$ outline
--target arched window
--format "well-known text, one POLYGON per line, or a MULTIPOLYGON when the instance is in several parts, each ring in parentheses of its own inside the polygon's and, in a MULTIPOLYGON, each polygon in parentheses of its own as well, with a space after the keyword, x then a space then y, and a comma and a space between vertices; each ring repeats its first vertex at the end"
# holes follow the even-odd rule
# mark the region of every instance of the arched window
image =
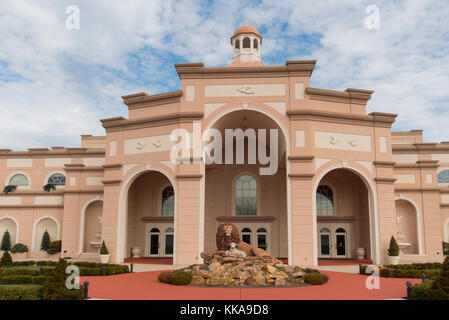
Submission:
POLYGON ((13 185, 19 187, 25 187, 29 186, 29 181, 27 177, 23 174, 14 174, 16 175, 12 176, 9 182, 9 185, 13 185))
POLYGON ((334 214, 333 192, 331 188, 325 185, 321 185, 317 188, 316 199, 316 204, 317 216, 333 216, 334 214))
POLYGON ((243 48, 250 48, 251 41, 250 38, 246 37, 243 39, 243 48))
POLYGON ((64 186, 66 183, 66 178, 63 174, 57 173, 52 175, 51 175, 49 179, 48 180, 48 184, 58 185, 60 186, 64 186))
POLYGON ((320 233, 330 233, 330 230, 327 228, 322 228, 320 231, 320 233))
POLYGON ((174 214, 174 190, 172 186, 169 186, 164 189, 162 193, 162 216, 173 216, 174 214))
POLYGON ((243 215, 257 215, 257 184, 256 180, 252 177, 248 175, 243 175, 237 179, 235 184, 236 206, 236 215, 242 216, 243 215))
POLYGON ((341 228, 339 228, 335 231, 338 233, 346 233, 345 229, 341 228))
POLYGON ((242 241, 246 243, 251 244, 251 232, 252 232, 250 228, 243 228, 241 233, 242 235, 242 241))
POLYGON ((235 41, 235 49, 238 50, 240 49, 240 41, 241 40, 237 39, 235 41))
POLYGON ((258 48, 258 40, 256 39, 254 39, 253 43, 253 47, 256 51, 258 48))
POLYGON ((445 170, 441 171, 438 175, 438 183, 449 183, 449 170, 445 170))

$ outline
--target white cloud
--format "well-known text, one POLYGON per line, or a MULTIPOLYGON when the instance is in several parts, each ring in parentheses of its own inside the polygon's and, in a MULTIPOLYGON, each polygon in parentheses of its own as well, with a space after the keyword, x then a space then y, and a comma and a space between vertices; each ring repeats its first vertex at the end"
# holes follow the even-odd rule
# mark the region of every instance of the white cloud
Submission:
POLYGON ((262 51, 265 64, 284 64, 287 59, 318 59, 318 64, 311 81, 312 86, 330 89, 344 90, 348 87, 371 89, 376 91, 368 106, 368 111, 384 111, 400 114, 394 128, 403 130, 424 129, 426 140, 449 140, 449 134, 441 129, 447 127, 449 94, 446 88, 449 78, 448 16, 449 9, 443 2, 425 1, 376 1, 380 11, 380 30, 369 30, 364 27, 365 9, 370 1, 285 1, 166 1, 161 0, 143 1, 62 1, 50 0, 38 1, 25 0, 21 1, 3 1, 0 16, 0 137, 0 148, 21 148, 57 145, 79 146, 79 134, 105 134, 98 119, 127 114, 126 107, 122 105, 120 96, 141 91, 153 93, 175 90, 180 86, 172 64, 176 62, 204 62, 207 66, 226 65, 231 61, 230 37, 237 26, 247 21, 256 26, 264 35, 262 51), (66 30, 65 25, 65 7, 73 3, 80 7, 80 30, 66 30))

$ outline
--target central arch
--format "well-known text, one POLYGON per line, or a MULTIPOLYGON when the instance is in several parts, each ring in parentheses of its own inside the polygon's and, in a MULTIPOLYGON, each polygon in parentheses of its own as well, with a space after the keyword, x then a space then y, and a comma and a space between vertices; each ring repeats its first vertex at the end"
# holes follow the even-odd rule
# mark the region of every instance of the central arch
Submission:
MULTIPOLYGON (((156 173, 160 174, 169 181, 174 190, 174 204, 173 227, 173 234, 177 234, 178 191, 176 183, 173 177, 165 170, 153 164, 147 164, 132 172, 127 178, 120 191, 119 198, 119 215, 117 233, 117 245, 116 258, 117 262, 123 262, 125 258, 129 255, 128 244, 128 215, 129 195, 130 189, 136 180, 146 174, 151 173, 156 173)), ((176 264, 177 248, 176 238, 173 244, 173 264, 176 264)), ((150 229, 147 233, 145 229, 145 240, 149 241, 150 229)), ((149 250, 146 244, 141 253, 145 254, 145 250, 149 250)))

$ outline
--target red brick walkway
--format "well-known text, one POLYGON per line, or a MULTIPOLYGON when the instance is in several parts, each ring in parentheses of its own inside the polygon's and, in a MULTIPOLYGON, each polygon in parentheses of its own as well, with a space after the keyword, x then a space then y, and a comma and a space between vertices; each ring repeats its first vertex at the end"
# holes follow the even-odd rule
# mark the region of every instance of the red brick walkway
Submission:
POLYGON ((103 277, 81 277, 81 281, 89 280, 89 297, 106 299, 127 300, 246 300, 375 300, 400 298, 406 296, 406 281, 411 281, 418 284, 419 279, 396 279, 380 278, 380 290, 368 290, 364 285, 368 276, 336 272, 322 272, 331 276, 329 281, 326 285, 294 288, 249 289, 229 288, 206 288, 168 285, 157 281, 157 276, 160 271, 155 271, 103 277))

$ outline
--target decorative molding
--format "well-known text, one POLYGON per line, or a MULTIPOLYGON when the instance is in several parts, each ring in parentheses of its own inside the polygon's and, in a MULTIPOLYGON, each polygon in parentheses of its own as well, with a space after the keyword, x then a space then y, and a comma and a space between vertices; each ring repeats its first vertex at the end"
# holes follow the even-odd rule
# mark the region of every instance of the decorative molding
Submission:
POLYGON ((308 174, 294 174, 290 173, 292 174, 288 174, 288 177, 292 179, 293 180, 312 180, 315 175, 314 173, 308 174))
POLYGON ((355 89, 347 88, 344 92, 331 90, 322 89, 307 87, 306 92, 310 99, 313 100, 327 101, 345 103, 353 104, 366 105, 367 101, 371 99, 371 95, 375 91, 367 90, 355 89))
POLYGON ((177 91, 170 92, 159 94, 153 95, 149 95, 143 92, 124 96, 122 96, 123 102, 127 105, 129 110, 134 109, 145 107, 149 107, 167 104, 172 103, 179 103, 183 94, 182 89, 177 91))
POLYGON ((116 185, 120 185, 120 184, 122 180, 118 179, 114 179, 116 180, 103 180, 101 181, 104 186, 109 185, 107 186, 116 185))
POLYGON ((375 181, 380 184, 393 184, 395 183, 397 179, 396 178, 384 177, 377 177, 373 179, 375 180, 375 181))
POLYGON ((173 223, 174 221, 174 216, 144 216, 140 218, 141 221, 145 223, 173 223))
POLYGON ((179 180, 199 180, 204 176, 201 174, 182 174, 180 175, 176 175, 176 179, 179 180))
POLYGON ((307 156, 288 156, 288 160, 292 162, 312 162, 314 160, 315 156, 311 155, 307 156))
POLYGON ((228 223, 237 222, 235 223, 244 222, 272 222, 276 220, 276 217, 272 216, 220 216, 215 219, 219 222, 230 222, 228 223))
POLYGON ((108 165, 103 165, 103 167, 105 171, 108 170, 120 170, 122 168, 122 164, 106 164, 108 165))

